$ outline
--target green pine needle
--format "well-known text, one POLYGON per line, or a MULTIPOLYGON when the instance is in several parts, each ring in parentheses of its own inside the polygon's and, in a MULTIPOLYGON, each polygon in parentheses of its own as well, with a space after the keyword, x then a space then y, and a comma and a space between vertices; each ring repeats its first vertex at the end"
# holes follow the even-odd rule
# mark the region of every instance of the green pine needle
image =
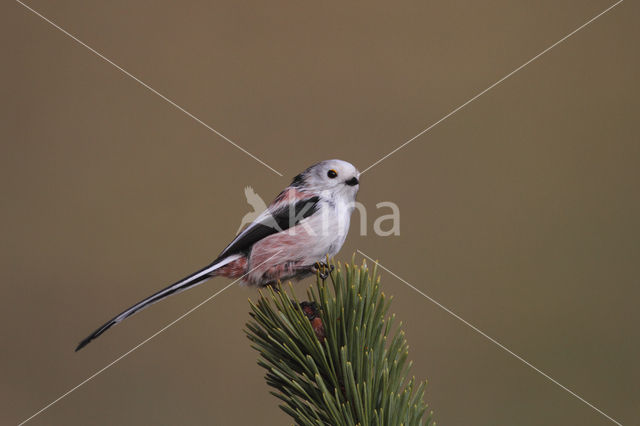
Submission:
POLYGON ((432 425, 432 414, 423 400, 426 383, 416 384, 415 378, 409 379, 408 346, 403 331, 393 327, 394 316, 387 316, 390 302, 381 291, 376 266, 370 275, 365 262, 361 265, 332 263, 334 269, 324 283, 318 276, 316 285, 307 290, 309 300, 316 303, 324 331, 324 337, 317 335, 311 322, 303 312, 290 284, 288 289, 266 287, 256 304, 250 301, 252 321, 248 322, 246 332, 253 346, 260 354, 258 364, 266 369, 266 382, 276 390, 271 393, 282 401, 280 407, 299 425, 362 426, 366 425, 389 426, 432 425))

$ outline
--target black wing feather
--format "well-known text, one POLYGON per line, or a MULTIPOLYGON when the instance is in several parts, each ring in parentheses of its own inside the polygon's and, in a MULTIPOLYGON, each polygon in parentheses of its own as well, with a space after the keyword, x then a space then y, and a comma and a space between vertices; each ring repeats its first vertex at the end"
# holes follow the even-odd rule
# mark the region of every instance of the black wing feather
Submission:
POLYGON ((291 205, 286 205, 278 209, 268 216, 259 222, 254 222, 225 248, 218 258, 219 259, 237 253, 248 253, 253 245, 266 237, 290 228, 298 224, 301 220, 310 216, 317 211, 319 199, 318 195, 306 199, 298 201, 291 208, 291 205))

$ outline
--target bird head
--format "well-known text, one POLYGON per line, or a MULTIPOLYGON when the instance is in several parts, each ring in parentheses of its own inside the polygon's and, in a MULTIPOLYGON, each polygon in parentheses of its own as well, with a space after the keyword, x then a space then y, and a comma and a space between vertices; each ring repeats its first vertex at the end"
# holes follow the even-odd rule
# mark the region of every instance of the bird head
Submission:
POLYGON ((317 193, 325 193, 331 195, 332 197, 341 196, 349 200, 354 200, 359 188, 359 181, 360 173, 352 164, 342 160, 335 159, 320 162, 313 165, 295 177, 291 185, 300 190, 317 193))

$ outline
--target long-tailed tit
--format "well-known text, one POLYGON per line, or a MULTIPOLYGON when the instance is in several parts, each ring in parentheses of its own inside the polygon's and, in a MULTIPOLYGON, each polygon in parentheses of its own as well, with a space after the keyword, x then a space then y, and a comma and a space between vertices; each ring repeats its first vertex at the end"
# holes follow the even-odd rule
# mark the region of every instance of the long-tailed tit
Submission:
POLYGON ((359 173, 353 165, 344 161, 335 159, 321 162, 310 167, 295 177, 290 185, 282 191, 262 214, 236 237, 211 264, 159 291, 129 308, 107 322, 77 345, 76 351, 82 348, 114 325, 150 305, 166 297, 195 286, 212 277, 219 276, 242 280, 246 285, 263 286, 273 284, 280 280, 297 279, 314 272, 317 265, 329 256, 336 255, 344 243, 349 227, 350 219, 359 185, 359 173))

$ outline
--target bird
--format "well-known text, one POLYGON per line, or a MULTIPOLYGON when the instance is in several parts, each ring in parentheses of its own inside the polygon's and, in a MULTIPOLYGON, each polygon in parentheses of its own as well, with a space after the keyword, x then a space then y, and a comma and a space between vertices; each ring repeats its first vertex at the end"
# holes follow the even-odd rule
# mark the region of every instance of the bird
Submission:
POLYGON ((360 172, 350 163, 336 158, 316 163, 294 177, 292 181, 255 220, 234 238, 210 264, 144 299, 130 307, 108 321, 80 342, 75 350, 77 352, 110 328, 143 309, 165 298, 198 285, 211 278, 220 276, 239 280, 241 284, 257 287, 272 286, 283 280, 300 279, 317 272, 327 258, 335 256, 343 245, 347 235, 359 185, 360 172))

